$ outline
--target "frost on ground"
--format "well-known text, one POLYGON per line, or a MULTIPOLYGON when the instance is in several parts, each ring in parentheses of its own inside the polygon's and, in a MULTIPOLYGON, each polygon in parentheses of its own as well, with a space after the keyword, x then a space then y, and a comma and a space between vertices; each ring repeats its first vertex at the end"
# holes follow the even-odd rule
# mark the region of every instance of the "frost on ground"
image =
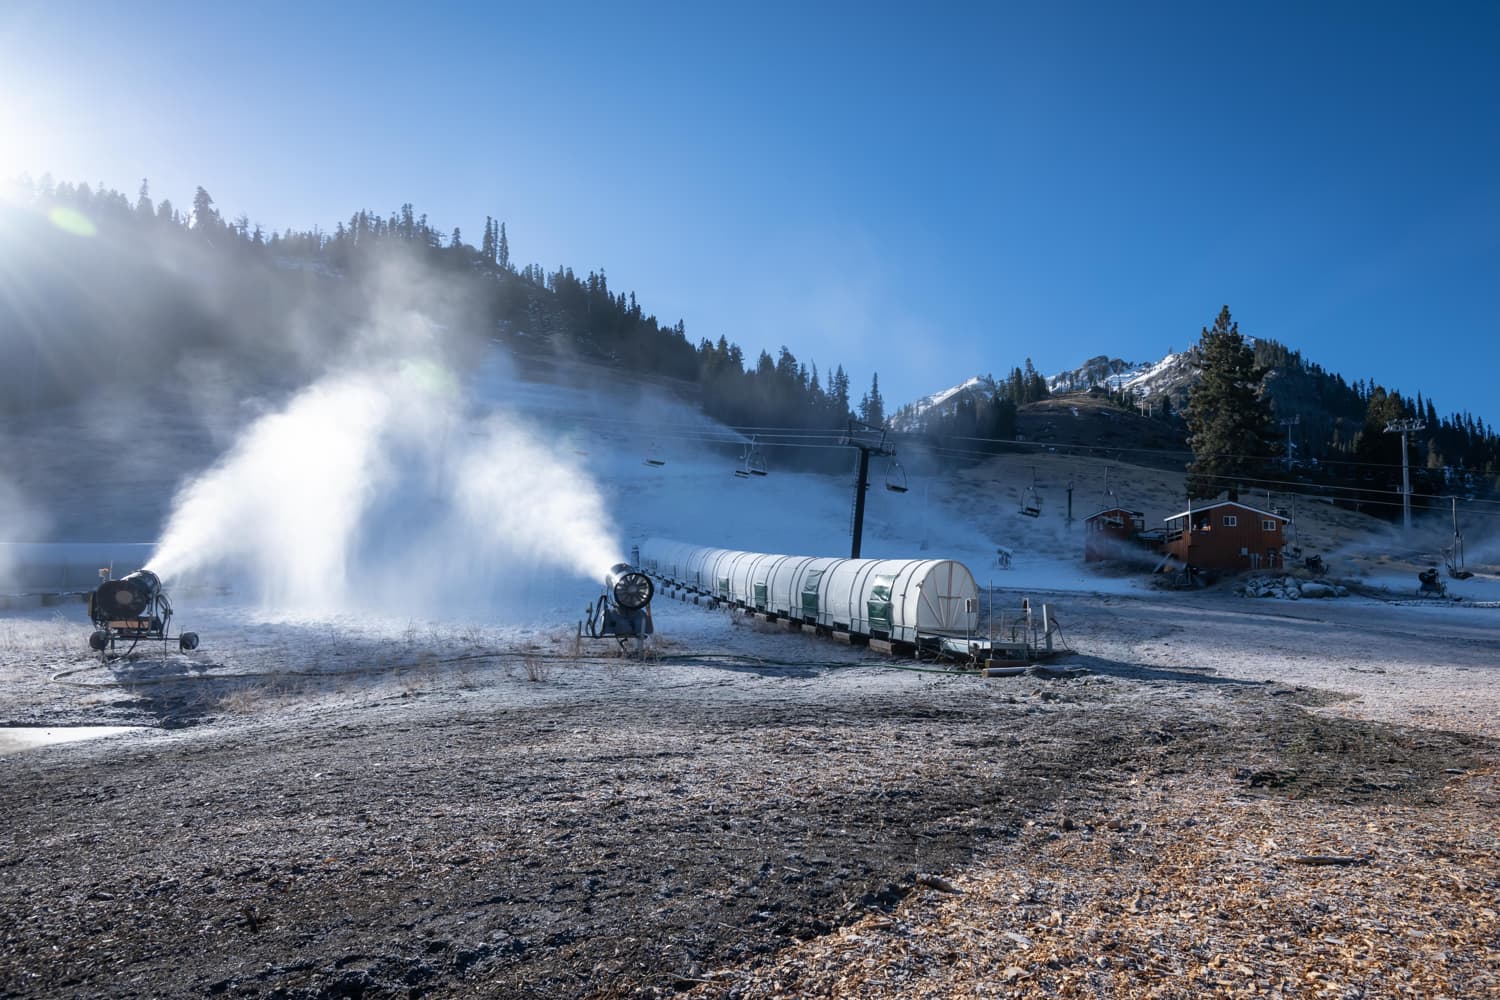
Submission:
MULTIPOLYGON (((659 599, 655 653, 643 662, 620 658, 609 643, 577 644, 576 618, 601 581, 511 509, 544 516, 573 480, 515 497, 516 471, 541 464, 504 427, 451 447, 447 419, 428 419, 409 487, 365 506, 359 545, 297 548, 252 489, 231 489, 248 521, 275 534, 204 581, 215 597, 170 579, 179 627, 204 637, 193 654, 147 642, 109 665, 90 653, 82 604, 0 611, 0 727, 134 726, 102 739, 27 749, 0 757, 0 996, 419 996, 652 997, 692 991, 704 996, 1475 996, 1495 994, 1495 740, 1500 737, 1496 609, 1413 600, 1414 577, 1446 540, 1442 530, 1400 538, 1356 514, 1309 501, 1297 510, 1298 542, 1357 596, 1333 601, 1246 600, 1222 591, 1157 593, 1140 567, 1084 568, 1080 519, 1108 501, 1143 510, 1150 525, 1179 509, 1182 475, 1054 454, 1002 456, 897 493, 869 491, 865 555, 962 559, 1012 620, 1023 591, 1052 603, 1079 674, 980 680, 659 599), (304 589, 265 585, 310 551, 317 603, 254 600, 304 589), (474 512, 495 512, 496 552, 472 544, 474 512), (1021 492, 1034 484, 1044 499, 1038 519, 1018 515, 1021 492), (481 476, 465 478, 462 454, 479 455, 481 476), (1061 507, 1070 486, 1078 503, 1071 525, 1061 507)), ((620 544, 657 534, 754 551, 842 554, 851 480, 784 472, 737 479, 733 459, 703 443, 729 433, 674 411, 647 423, 664 431, 644 465, 639 426, 615 431, 619 398, 531 385, 524 410, 562 413, 547 435, 567 468, 597 479, 601 506, 562 520, 573 542, 606 527, 620 544)), ((77 489, 62 424, 15 433, 65 538, 149 539, 177 477, 157 467, 96 497, 77 489)), ((1459 588, 1469 606, 1500 591, 1492 563, 1459 588)), ((179 441, 192 469, 226 469, 184 428, 179 441)), ((55 553, 86 580, 115 555, 55 553)), ((476 395, 493 402, 523 387, 500 377, 476 395)))
POLYGON ((643 663, 610 656, 608 643, 577 650, 572 630, 356 618, 272 620, 227 603, 178 609, 205 638, 194 654, 145 650, 108 667, 87 653, 80 608, 8 613, 0 622, 5 725, 144 724, 145 731, 1 757, 0 995, 525 996, 909 996, 1486 995, 1494 992, 1497 689, 1492 654, 1500 620, 1484 609, 1398 609, 1362 600, 1279 604, 1197 594, 1052 595, 1079 677, 978 679, 870 657, 862 651, 659 600, 657 654, 643 663))

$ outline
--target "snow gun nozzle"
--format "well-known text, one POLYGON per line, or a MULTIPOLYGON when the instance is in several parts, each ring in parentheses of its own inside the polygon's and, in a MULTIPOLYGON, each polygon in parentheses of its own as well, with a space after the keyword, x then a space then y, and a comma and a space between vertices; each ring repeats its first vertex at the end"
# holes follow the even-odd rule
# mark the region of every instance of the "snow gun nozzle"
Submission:
POLYGON ((606 591, 617 606, 626 610, 633 611, 644 609, 650 604, 654 596, 654 585, 649 577, 644 573, 627 563, 620 563, 613 566, 606 575, 605 582, 606 591))

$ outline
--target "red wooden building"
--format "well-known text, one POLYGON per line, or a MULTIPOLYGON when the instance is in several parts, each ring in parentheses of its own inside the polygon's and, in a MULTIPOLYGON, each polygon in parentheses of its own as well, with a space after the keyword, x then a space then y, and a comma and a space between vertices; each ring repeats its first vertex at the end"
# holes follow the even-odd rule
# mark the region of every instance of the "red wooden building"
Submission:
POLYGON ((1122 507, 1113 507, 1098 512, 1085 519, 1085 534, 1084 557, 1086 562, 1095 562, 1119 558, 1132 552, 1139 555, 1141 550, 1134 545, 1136 537, 1145 530, 1145 517, 1143 512, 1129 510, 1122 507))
POLYGON ((1224 500, 1205 504, 1166 518, 1166 534, 1162 551, 1181 563, 1199 568, 1235 572, 1250 570, 1282 568, 1283 549, 1288 518, 1235 501, 1224 500))

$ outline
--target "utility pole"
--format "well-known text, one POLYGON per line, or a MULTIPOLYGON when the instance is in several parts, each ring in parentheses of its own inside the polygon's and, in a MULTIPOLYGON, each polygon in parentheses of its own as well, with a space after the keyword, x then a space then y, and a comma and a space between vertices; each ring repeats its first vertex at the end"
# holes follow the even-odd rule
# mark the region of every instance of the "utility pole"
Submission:
POLYGON ((1449 575, 1456 579, 1469 579, 1473 574, 1465 569, 1465 565, 1463 536, 1459 524, 1457 513, 1457 503, 1459 498, 1455 495, 1451 497, 1453 525, 1453 543, 1447 551, 1448 556, 1447 560, 1449 575))
POLYGON ((1300 423, 1300 415, 1289 418, 1283 418, 1278 422, 1287 429, 1287 438, 1286 469, 1289 474, 1292 466, 1292 428, 1300 423))
POLYGON ((1404 530, 1409 531, 1411 527, 1411 517, 1410 496, 1408 434, 1424 430, 1426 425, 1422 420, 1413 418, 1390 421, 1385 429, 1385 433, 1400 433, 1402 437, 1402 476, 1403 520, 1404 530))
POLYGON ((863 522, 870 454, 886 457, 894 456, 895 452, 885 446, 885 430, 852 419, 840 444, 857 448, 860 454, 855 485, 855 494, 852 521, 852 533, 851 560, 860 558, 863 522))

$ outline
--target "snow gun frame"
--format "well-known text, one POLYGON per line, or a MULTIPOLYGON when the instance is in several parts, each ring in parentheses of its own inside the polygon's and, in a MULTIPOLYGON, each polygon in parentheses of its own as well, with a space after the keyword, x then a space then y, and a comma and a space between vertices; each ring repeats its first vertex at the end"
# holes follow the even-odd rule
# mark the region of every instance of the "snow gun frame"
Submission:
MULTIPOLYGON (((139 570, 117 580, 111 579, 109 569, 101 569, 101 584, 88 595, 88 614, 95 627, 89 638, 90 648, 110 661, 128 655, 141 640, 160 640, 165 644, 169 638, 173 608, 156 574, 147 570, 139 570), (129 641, 131 646, 123 653, 115 653, 116 644, 129 641)), ((184 631, 177 637, 180 651, 192 651, 198 647, 199 637, 196 632, 184 631)))
POLYGON ((622 653, 633 638, 636 642, 637 651, 644 655, 646 641, 655 631, 650 607, 656 588, 649 576, 625 562, 612 567, 606 575, 603 592, 584 611, 585 616, 579 623, 577 637, 579 644, 584 638, 616 640, 622 653))

